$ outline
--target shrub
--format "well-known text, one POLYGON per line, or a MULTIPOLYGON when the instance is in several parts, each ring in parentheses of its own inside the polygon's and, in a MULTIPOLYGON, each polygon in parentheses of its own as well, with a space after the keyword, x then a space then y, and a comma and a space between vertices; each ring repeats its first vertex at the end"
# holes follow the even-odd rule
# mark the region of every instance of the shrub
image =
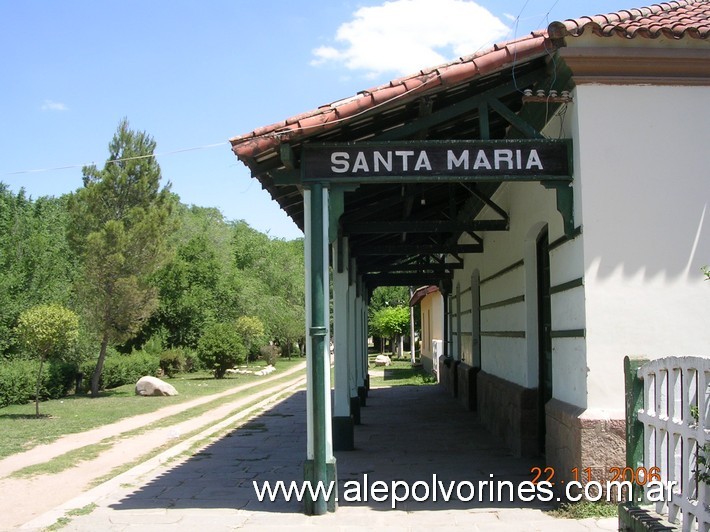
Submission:
MULTIPOLYGON (((20 359, 4 360, 0 366, 0 408, 12 404, 24 404, 35 399, 36 385, 36 377, 40 362, 36 360, 20 359)), ((40 399, 50 398, 55 399, 65 396, 72 387, 76 374, 76 366, 72 364, 53 362, 49 364, 49 370, 42 373, 40 388, 40 399)))
MULTIPOLYGON (((160 357, 143 351, 135 351, 129 355, 121 354, 110 348, 104 364, 103 371, 100 380, 100 389, 109 389, 128 384, 134 384, 140 377, 148 375, 156 375, 160 366, 160 357)), ((96 361, 91 361, 83 364, 81 368, 84 375, 91 375, 96 361)), ((89 386, 89 379, 86 379, 85 384, 89 386)))
POLYGON ((33 377, 36 375, 39 362, 23 359, 5 360, 0 366, 0 406, 6 406, 12 404, 23 404, 29 402, 34 396, 36 382, 33 377))
POLYGON ((197 354, 204 368, 213 372, 216 379, 223 378, 227 370, 237 364, 242 363, 245 359, 247 351, 240 336, 232 325, 225 323, 213 323, 206 327, 198 342, 197 354))
POLYGON ((186 364, 186 359, 181 349, 177 348, 178 349, 173 349, 163 352, 160 357, 160 368, 166 376, 171 377, 178 373, 183 372, 186 364))
POLYGON ((146 353, 151 355, 160 357, 163 351, 165 343, 165 339, 166 333, 162 329, 154 334, 145 342, 140 350, 146 353))
POLYGON ((52 361, 45 376, 43 376, 43 381, 41 393, 41 398, 57 399, 66 396, 75 385, 78 369, 75 363, 52 361))
POLYGON ((188 372, 194 372, 203 369, 199 358, 195 350, 187 348, 181 348, 185 361, 183 368, 183 371, 188 372))
POLYGON ((268 364, 275 366, 278 358, 280 354, 280 348, 276 345, 266 345, 260 348, 260 352, 261 358, 268 364))
POLYGON ((118 354, 110 358, 107 357, 103 370, 103 388, 109 389, 128 384, 134 384, 143 376, 156 374, 160 365, 160 360, 158 356, 141 351, 137 351, 129 355, 122 355, 118 354))

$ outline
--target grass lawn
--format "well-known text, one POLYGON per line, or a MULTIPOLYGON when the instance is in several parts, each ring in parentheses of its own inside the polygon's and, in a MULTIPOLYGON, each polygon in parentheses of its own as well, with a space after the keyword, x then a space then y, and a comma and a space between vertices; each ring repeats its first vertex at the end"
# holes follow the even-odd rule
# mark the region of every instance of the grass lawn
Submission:
MULTIPOLYGON (((153 411, 166 406, 182 403, 199 397, 219 393, 247 383, 262 381, 269 377, 277 376, 305 359, 295 358, 290 361, 286 359, 280 359, 277 364, 277 371, 266 377, 250 375, 227 376, 223 379, 214 379, 208 372, 202 372, 179 375, 172 379, 164 378, 178 390, 179 395, 172 397, 141 397, 135 395, 133 384, 102 392, 99 397, 93 398, 83 395, 66 397, 62 399, 45 401, 40 406, 41 418, 36 418, 34 414, 34 402, 23 405, 11 405, 0 409, 0 459, 42 444, 49 443, 66 434, 81 432, 112 423, 124 418, 153 411)), ((256 367, 260 362, 249 365, 256 367)))
POLYGON ((386 367, 382 366, 378 367, 374 366, 374 360, 377 355, 370 355, 370 378, 372 386, 416 385, 427 385, 436 383, 436 378, 428 373, 420 366, 412 366, 408 355, 401 359, 392 358, 392 364, 386 367), (383 370, 383 374, 381 377, 378 370, 383 370))

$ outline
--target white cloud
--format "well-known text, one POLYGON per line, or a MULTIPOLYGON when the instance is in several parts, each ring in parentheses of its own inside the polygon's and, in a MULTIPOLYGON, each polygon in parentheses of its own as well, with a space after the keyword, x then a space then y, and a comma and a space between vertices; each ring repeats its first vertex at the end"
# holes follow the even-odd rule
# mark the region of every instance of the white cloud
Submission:
POLYGON ((41 107, 41 111, 67 111, 69 108, 63 103, 50 100, 44 100, 44 101, 41 107))
POLYGON ((363 70, 372 76, 387 72, 410 74, 428 66, 433 66, 465 55, 469 55, 505 37, 510 29, 499 19, 473 1, 463 0, 390 0, 379 6, 359 8, 353 15, 353 19, 339 27, 335 36, 336 46, 322 46, 313 50, 314 60, 310 63, 315 66, 327 63, 340 63, 350 70, 363 70))

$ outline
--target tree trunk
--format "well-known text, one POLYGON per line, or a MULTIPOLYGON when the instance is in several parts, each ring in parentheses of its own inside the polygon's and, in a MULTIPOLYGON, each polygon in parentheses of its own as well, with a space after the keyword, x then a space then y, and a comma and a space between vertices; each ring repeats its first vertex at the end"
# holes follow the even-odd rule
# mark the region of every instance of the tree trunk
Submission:
MULTIPOLYGON (((416 362, 415 332, 415 323, 414 306, 410 306, 410 357, 411 363, 413 366, 416 362)), ((410 292, 410 301, 414 293, 414 289, 410 287, 409 294, 410 292)))
POLYGON ((96 366, 92 374, 91 381, 91 395, 93 398, 98 397, 100 380, 107 351, 109 337, 105 332, 102 338, 99 356, 96 366))
POLYGON ((41 375, 44 361, 44 357, 40 357, 40 363, 39 370, 37 375, 36 394, 35 398, 36 412, 36 417, 40 417, 39 410, 40 389, 41 381, 41 375))

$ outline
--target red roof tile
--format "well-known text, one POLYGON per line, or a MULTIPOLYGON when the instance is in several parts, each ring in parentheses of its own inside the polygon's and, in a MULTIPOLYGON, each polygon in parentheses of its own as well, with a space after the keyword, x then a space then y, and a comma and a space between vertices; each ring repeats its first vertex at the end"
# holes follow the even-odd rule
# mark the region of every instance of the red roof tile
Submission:
POLYGON ((710 2, 706 0, 678 0, 645 7, 620 11, 616 13, 591 17, 583 17, 562 22, 553 22, 548 28, 548 33, 551 38, 576 37, 581 35, 586 31, 590 31, 596 35, 608 37, 613 35, 629 38, 639 37, 656 38, 662 35, 669 38, 678 39, 688 36, 692 38, 707 39, 710 34, 710 2))
POLYGON ((314 132, 322 132, 337 127, 339 123, 380 106, 397 103, 400 98, 412 99, 438 87, 456 85, 503 69, 522 59, 548 54, 559 46, 553 40, 569 37, 577 37, 589 31, 598 36, 633 38, 656 38, 660 36, 675 39, 687 38, 706 39, 710 36, 710 0, 678 0, 650 6, 590 17, 585 17, 549 24, 547 31, 537 31, 518 39, 496 45, 489 49, 431 69, 425 69, 411 76, 401 78, 380 86, 363 91, 352 97, 322 106, 317 109, 230 139, 234 153, 243 160, 254 157, 277 146, 280 142, 298 140, 314 132))

